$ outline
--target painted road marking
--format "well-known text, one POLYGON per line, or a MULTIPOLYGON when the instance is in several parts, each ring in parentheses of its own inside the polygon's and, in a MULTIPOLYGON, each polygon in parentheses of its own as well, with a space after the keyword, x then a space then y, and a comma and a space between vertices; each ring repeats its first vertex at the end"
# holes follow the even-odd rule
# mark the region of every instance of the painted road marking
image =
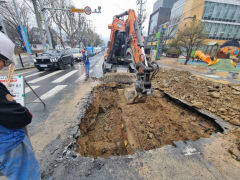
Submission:
POLYGON ((31 81, 28 82, 30 83, 35 83, 43 80, 55 75, 61 72, 63 72, 63 70, 59 70, 61 71, 57 71, 46 75, 38 78, 31 81))
POLYGON ((77 72, 78 72, 78 70, 74 70, 64 75, 53 81, 51 82, 54 83, 59 83, 63 81, 71 76, 77 72))
MULTIPOLYGON (((25 90, 25 94, 29 93, 31 90, 29 87, 26 87, 25 90)), ((40 87, 41 86, 31 86, 33 90, 34 90, 40 87)))
POLYGON ((37 75, 44 73, 45 72, 36 72, 36 73, 25 76, 23 77, 26 78, 27 78, 37 75))
MULTIPOLYGON (((40 97, 42 100, 45 100, 55 95, 62 90, 68 86, 66 85, 57 85, 57 86, 47 92, 40 97)), ((37 99, 33 102, 39 102, 39 100, 37 99)))
POLYGON ((83 74, 74 82, 77 83, 84 80, 86 76, 84 75, 86 74, 83 74))

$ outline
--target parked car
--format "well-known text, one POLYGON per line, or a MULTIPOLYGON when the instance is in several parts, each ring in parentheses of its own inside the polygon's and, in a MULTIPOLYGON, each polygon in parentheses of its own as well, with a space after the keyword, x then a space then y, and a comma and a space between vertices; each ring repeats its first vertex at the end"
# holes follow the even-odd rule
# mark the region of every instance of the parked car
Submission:
POLYGON ((64 69, 65 66, 69 64, 72 66, 74 65, 74 62, 73 55, 70 50, 66 50, 62 49, 64 50, 49 50, 40 55, 34 59, 34 64, 36 68, 40 71, 42 71, 46 69, 64 69))
POLYGON ((169 57, 178 58, 181 54, 182 53, 181 50, 174 47, 169 47, 171 48, 168 48, 166 52, 166 56, 169 57))
POLYGON ((72 48, 71 51, 73 55, 74 60, 77 62, 81 62, 83 56, 82 53, 81 53, 79 48, 72 48))

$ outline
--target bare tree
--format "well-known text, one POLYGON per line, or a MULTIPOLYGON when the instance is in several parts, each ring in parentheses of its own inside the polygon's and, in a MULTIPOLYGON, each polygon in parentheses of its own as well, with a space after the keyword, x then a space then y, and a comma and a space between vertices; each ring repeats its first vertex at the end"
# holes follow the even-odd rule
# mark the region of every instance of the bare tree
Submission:
MULTIPOLYGON (((13 5, 11 1, 6 2, 8 3, 4 3, 0 4, 0 13, 2 16, 7 29, 8 35, 14 42, 21 42, 21 40, 18 31, 18 23, 15 11, 12 10, 13 5)), ((29 34, 30 30, 32 26, 31 25, 30 20, 32 13, 28 6, 24 3, 19 4, 18 2, 17 5, 19 8, 19 10, 22 22, 26 29, 28 35, 29 34)))
MULTIPOLYGON (((64 40, 63 35, 65 35, 67 40, 70 44, 71 47, 75 47, 78 42, 78 37, 81 32, 84 28, 85 24, 85 19, 82 14, 72 13, 69 11, 56 11, 52 19, 52 23, 53 22, 57 25, 59 33, 58 37, 63 47, 65 46, 63 44, 64 40)), ((70 0, 57 0, 55 1, 51 1, 50 3, 51 7, 56 8, 68 9, 75 6, 72 5, 70 0)))
POLYGON ((48 16, 50 21, 49 24, 50 29, 55 30, 57 37, 58 38, 60 42, 62 47, 65 48, 67 44, 73 47, 82 43, 86 46, 89 45, 95 45, 101 43, 100 36, 99 36, 88 27, 85 15, 77 13, 73 13, 66 9, 74 8, 74 7, 71 0, 56 0, 54 1, 50 0, 46 0, 45 2, 45 6, 53 8, 60 8, 65 10, 46 10, 47 16, 48 16))
POLYGON ((178 31, 176 39, 174 41, 178 43, 178 45, 184 49, 186 53, 186 58, 185 65, 187 64, 190 58, 193 47, 199 47, 202 43, 203 45, 204 40, 207 38, 208 34, 205 30, 205 27, 198 21, 194 18, 190 23, 184 25, 184 27, 180 30, 178 31))

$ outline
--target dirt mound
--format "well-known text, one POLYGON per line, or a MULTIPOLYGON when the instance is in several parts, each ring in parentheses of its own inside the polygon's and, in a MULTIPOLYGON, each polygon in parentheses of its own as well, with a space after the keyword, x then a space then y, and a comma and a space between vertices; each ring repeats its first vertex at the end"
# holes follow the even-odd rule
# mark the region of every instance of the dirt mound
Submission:
POLYGON ((165 91, 165 92, 177 97, 190 103, 194 105, 199 108, 204 109, 208 111, 218 115, 223 119, 235 125, 240 125, 240 85, 234 85, 230 84, 226 85, 209 81, 205 79, 197 77, 188 72, 183 71, 171 70, 165 70, 158 73, 157 77, 154 79, 153 83, 154 87, 165 91))
POLYGON ((98 86, 94 90, 94 97, 93 102, 88 109, 85 116, 82 120, 80 128, 81 130, 81 134, 77 141, 78 145, 78 152, 85 156, 103 157, 107 157, 111 155, 118 155, 131 154, 138 150, 143 151, 161 147, 165 145, 171 144, 175 141, 182 140, 196 140, 202 137, 208 138, 213 133, 217 132, 214 122, 211 121, 198 114, 180 106, 161 94, 158 90, 152 96, 148 96, 145 103, 126 105, 121 97, 123 87, 112 84, 98 86))

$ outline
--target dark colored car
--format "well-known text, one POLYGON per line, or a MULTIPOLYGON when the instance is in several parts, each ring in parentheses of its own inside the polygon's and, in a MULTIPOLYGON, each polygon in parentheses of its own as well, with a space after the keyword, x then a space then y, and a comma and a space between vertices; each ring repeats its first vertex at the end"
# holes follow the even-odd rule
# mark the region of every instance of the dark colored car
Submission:
POLYGON ((42 71, 46 69, 60 69, 60 70, 64 69, 65 66, 69 64, 72 66, 74 65, 74 62, 73 55, 70 50, 48 50, 34 59, 34 64, 36 68, 40 71, 42 71))

